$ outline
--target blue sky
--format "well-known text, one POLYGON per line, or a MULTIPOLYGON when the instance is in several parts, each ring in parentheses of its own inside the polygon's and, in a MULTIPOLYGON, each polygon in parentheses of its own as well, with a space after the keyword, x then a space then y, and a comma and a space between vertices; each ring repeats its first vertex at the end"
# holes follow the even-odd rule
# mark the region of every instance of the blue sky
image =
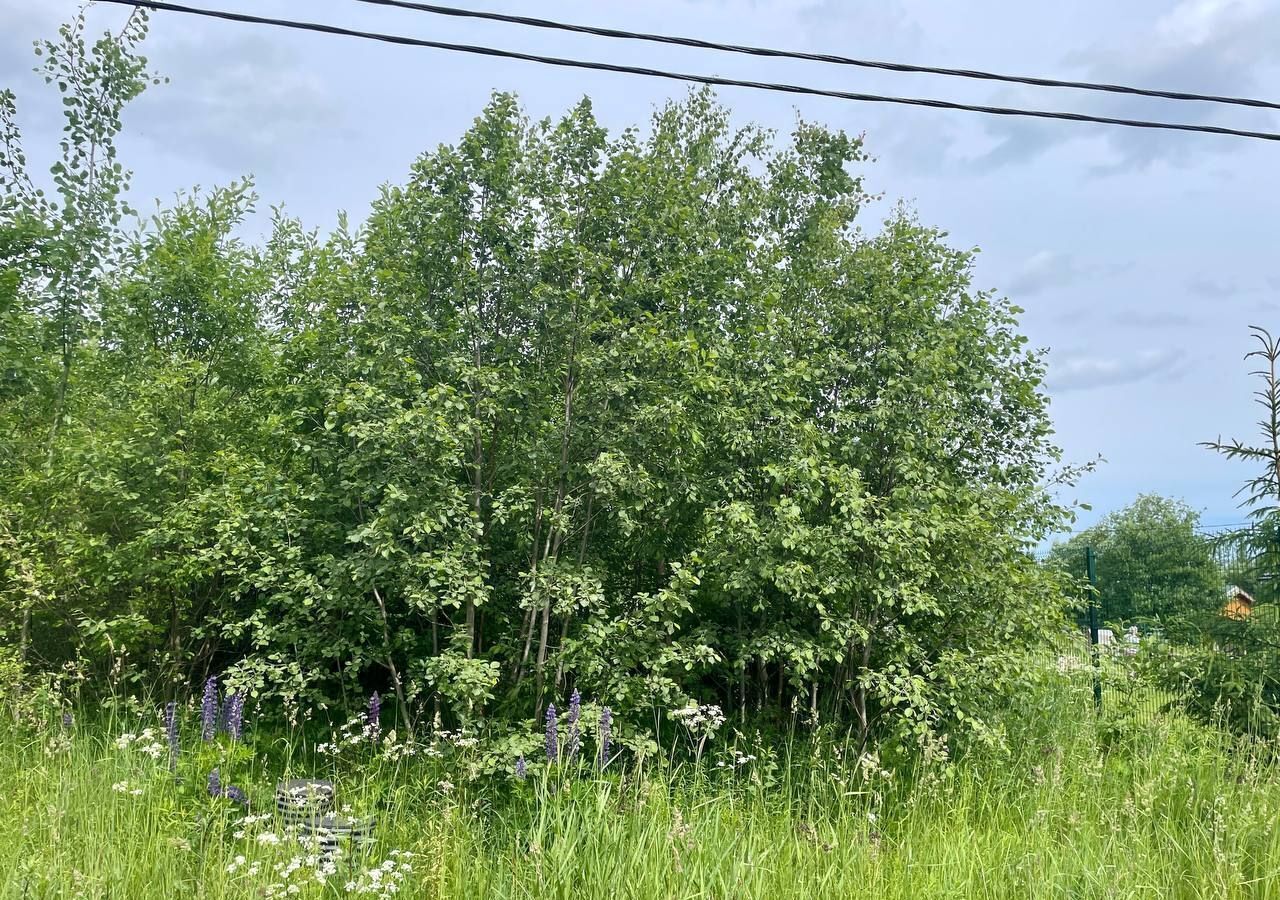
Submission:
MULTIPOLYGON (((980 116, 725 89, 719 95, 739 119, 785 130, 801 116, 864 135, 875 162, 865 169, 868 186, 891 203, 904 200, 960 247, 979 247, 977 286, 1005 293, 1026 310, 1022 326, 1035 345, 1048 348, 1053 418, 1068 462, 1105 461, 1069 497, 1094 505, 1081 524, 1148 491, 1185 498, 1212 524, 1240 520, 1231 495, 1249 471, 1196 446, 1219 435, 1253 437, 1257 415, 1246 363, 1249 324, 1280 327, 1280 269, 1276 265, 1280 146, 1263 142, 980 116)), ((324 230, 342 208, 358 221, 381 184, 403 180, 415 155, 460 136, 494 90, 516 90, 531 116, 558 115, 586 93, 611 129, 644 123, 655 104, 686 91, 675 82, 566 70, 156 13, 146 53, 172 83, 149 90, 129 111, 122 155, 135 172, 135 203, 254 174, 265 214, 276 203, 324 230)), ((618 27, 882 59, 1280 99, 1280 4, 1258 0, 1140 0, 1046 4, 992 0, 955 4, 914 0, 787 2, 763 0, 653 0, 644 4, 550 0, 535 5, 489 0, 483 7, 618 27)), ((211 6, 537 52, 854 90, 1280 130, 1276 113, 763 60, 439 18, 341 0, 205 0, 211 6)), ((0 0, 0 85, 16 89, 30 156, 38 163, 55 147, 61 116, 57 96, 32 74, 31 43, 77 11, 77 0, 0 0)), ((103 5, 90 11, 94 31, 121 21, 122 9, 103 5)))

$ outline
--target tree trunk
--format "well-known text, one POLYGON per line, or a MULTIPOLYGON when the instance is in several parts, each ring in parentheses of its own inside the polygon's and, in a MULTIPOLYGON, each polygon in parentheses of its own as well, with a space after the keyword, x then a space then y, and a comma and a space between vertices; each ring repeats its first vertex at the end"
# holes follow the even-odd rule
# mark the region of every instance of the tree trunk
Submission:
POLYGON ((380 612, 383 634, 385 659, 385 663, 391 676, 394 690, 400 712, 399 716, 405 727, 408 734, 412 734, 413 728, 400 675, 394 661, 391 644, 391 636, 389 626, 389 620, 384 599, 375 585, 372 590, 380 612))
POLYGON ((859 755, 865 752, 869 738, 869 723, 867 709, 867 697, 866 676, 869 670, 872 648, 872 635, 876 625, 876 618, 873 613, 868 619, 867 633, 864 642, 861 659, 861 665, 858 672, 858 685, 855 696, 855 711, 858 718, 859 728, 859 755))

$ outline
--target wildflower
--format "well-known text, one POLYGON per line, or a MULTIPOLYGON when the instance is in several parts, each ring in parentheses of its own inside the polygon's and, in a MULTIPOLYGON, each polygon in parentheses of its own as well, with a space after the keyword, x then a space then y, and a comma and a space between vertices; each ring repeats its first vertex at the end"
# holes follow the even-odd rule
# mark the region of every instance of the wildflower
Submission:
POLYGON ((176 705, 175 701, 169 701, 165 707, 164 720, 169 753, 169 767, 171 773, 176 773, 180 748, 179 741, 179 728, 176 711, 176 705))
POLYGON ((218 714, 217 685, 217 676, 210 676, 205 683, 202 701, 202 738, 206 741, 213 740, 216 735, 218 714))
POLYGON ((442 780, 438 782, 438 788, 443 794, 447 795, 451 793, 455 790, 455 785, 451 782, 447 780, 442 780))
POLYGON ((599 742, 599 764, 603 769, 609 758, 611 747, 611 735, 612 715, 609 707, 604 707, 601 711, 598 730, 599 742))
POLYGON ((74 718, 73 714, 70 710, 66 710, 62 713, 61 722, 63 730, 68 732, 72 730, 74 726, 74 718))
POLYGON ((225 727, 227 733, 233 741, 238 741, 242 738, 243 728, 243 717, 244 699, 242 694, 238 691, 227 697, 226 704, 225 727))
POLYGON ((247 796, 242 789, 234 785, 227 785, 222 791, 222 796, 241 806, 248 807, 248 800, 247 796))
POLYGON ((515 765, 515 771, 516 777, 522 780, 526 779, 527 771, 526 761, 522 753, 520 754, 515 765))
POLYGON ((273 832, 262 832, 257 835, 256 840, 259 845, 278 845, 280 842, 280 837, 273 832))
POLYGON ((545 716, 546 725, 545 732, 545 751, 548 762, 555 762, 558 757, 558 743, 557 712, 554 704, 549 704, 545 716))
POLYGON ((566 743, 566 757, 572 761, 578 753, 580 740, 579 720, 581 711, 581 699, 580 692, 575 688, 571 696, 568 717, 568 733, 566 743))
POLYGON ((214 797, 218 797, 222 796, 222 790, 219 769, 215 768, 209 774, 207 780, 207 788, 209 796, 214 797))
POLYGON ((121 781, 111 785, 112 790, 119 793, 127 793, 129 790, 129 786, 127 781, 121 781))
POLYGON ((377 741, 380 736, 380 722, 381 700, 380 694, 376 690, 371 696, 368 703, 367 717, 369 733, 373 741, 377 741))

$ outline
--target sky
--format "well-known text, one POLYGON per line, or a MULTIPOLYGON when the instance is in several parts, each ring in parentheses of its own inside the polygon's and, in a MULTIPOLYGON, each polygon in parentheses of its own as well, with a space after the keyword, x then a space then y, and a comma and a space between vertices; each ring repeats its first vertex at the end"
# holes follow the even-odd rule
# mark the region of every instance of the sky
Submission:
MULTIPOLYGON (((718 94, 738 120, 787 132, 798 116, 863 136, 874 161, 861 170, 870 189, 885 196, 865 228, 902 200, 958 247, 978 249, 974 286, 1004 294, 1025 310, 1021 324, 1033 345, 1048 349, 1048 387, 1058 443, 1069 463, 1101 462, 1063 499, 1086 504, 1079 527, 1149 491, 1183 498, 1211 525, 1241 521, 1233 493, 1252 471, 1198 446, 1219 436, 1253 439, 1260 410, 1252 402, 1249 325, 1280 328, 1280 269, 1274 265, 1279 235, 1280 145, 1225 137, 1004 118, 725 88, 718 94)), ((654 107, 688 92, 680 82, 556 68, 156 12, 144 53, 170 83, 150 89, 127 110, 121 156, 134 173, 134 205, 254 175, 263 227, 276 204, 323 232, 333 227, 340 209, 359 222, 383 184, 402 182, 417 155, 459 138, 495 90, 515 91, 531 117, 559 116, 585 94, 611 131, 646 123, 654 107)), ((1058 4, 979 0, 958 4, 927 0, 651 0, 647 2, 456 0, 461 5, 619 28, 875 59, 1280 100, 1280 2, 1263 0, 1079 0, 1058 4)), ((1280 131, 1276 112, 770 60, 445 18, 340 0, 191 0, 196 5, 547 54, 847 90, 1280 131)), ((78 0, 0 0, 0 87, 16 91, 28 154, 35 166, 51 161, 61 126, 59 95, 33 73, 32 41, 51 35, 80 8, 78 0)), ((88 12, 94 33, 121 23, 125 10, 100 3, 88 12)))

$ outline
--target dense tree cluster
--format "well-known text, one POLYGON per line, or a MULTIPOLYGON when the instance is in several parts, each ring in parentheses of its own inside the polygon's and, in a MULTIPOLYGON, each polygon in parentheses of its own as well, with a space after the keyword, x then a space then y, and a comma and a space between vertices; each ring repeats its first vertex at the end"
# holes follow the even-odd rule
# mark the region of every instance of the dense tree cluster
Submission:
POLYGON ((1043 486, 1054 457, 1039 359, 1016 329, 1016 307, 970 287, 970 257, 900 211, 869 235, 854 225, 869 197, 852 168, 865 159, 859 140, 802 122, 784 145, 757 128, 737 128, 706 93, 658 110, 648 130, 607 135, 585 100, 556 122, 529 122, 511 96, 497 95, 459 142, 421 156, 403 185, 386 188, 363 224, 322 238, 281 216, 261 247, 239 238, 255 199, 245 183, 166 208, 126 241, 118 232, 126 176, 110 151, 122 104, 150 78, 135 51, 144 26, 136 17, 124 33, 86 48, 79 25, 44 50, 66 100, 69 132, 55 205, 30 187, 6 97, 0 235, 0 587, 7 629, 34 665, 81 658, 103 670, 127 652, 131 672, 181 685, 218 670, 259 693, 326 698, 376 685, 395 694, 401 715, 528 715, 575 687, 633 716, 698 698, 742 715, 767 710, 844 718, 865 737, 880 727, 928 739, 979 715, 982 703, 1016 675, 1015 650, 1040 634, 1059 596, 1027 550, 1061 519, 1043 486))
POLYGON ((1132 504, 1106 516, 1099 523, 1072 536, 1069 540, 1053 548, 1051 560, 1078 578, 1083 577, 1085 548, 1092 548, 1096 556, 1096 599, 1104 624, 1122 626, 1135 624, 1172 626, 1173 620, 1188 619, 1202 622, 1219 614, 1226 601, 1226 583, 1212 538, 1200 530, 1199 514, 1185 502, 1152 494, 1138 496, 1132 504))

